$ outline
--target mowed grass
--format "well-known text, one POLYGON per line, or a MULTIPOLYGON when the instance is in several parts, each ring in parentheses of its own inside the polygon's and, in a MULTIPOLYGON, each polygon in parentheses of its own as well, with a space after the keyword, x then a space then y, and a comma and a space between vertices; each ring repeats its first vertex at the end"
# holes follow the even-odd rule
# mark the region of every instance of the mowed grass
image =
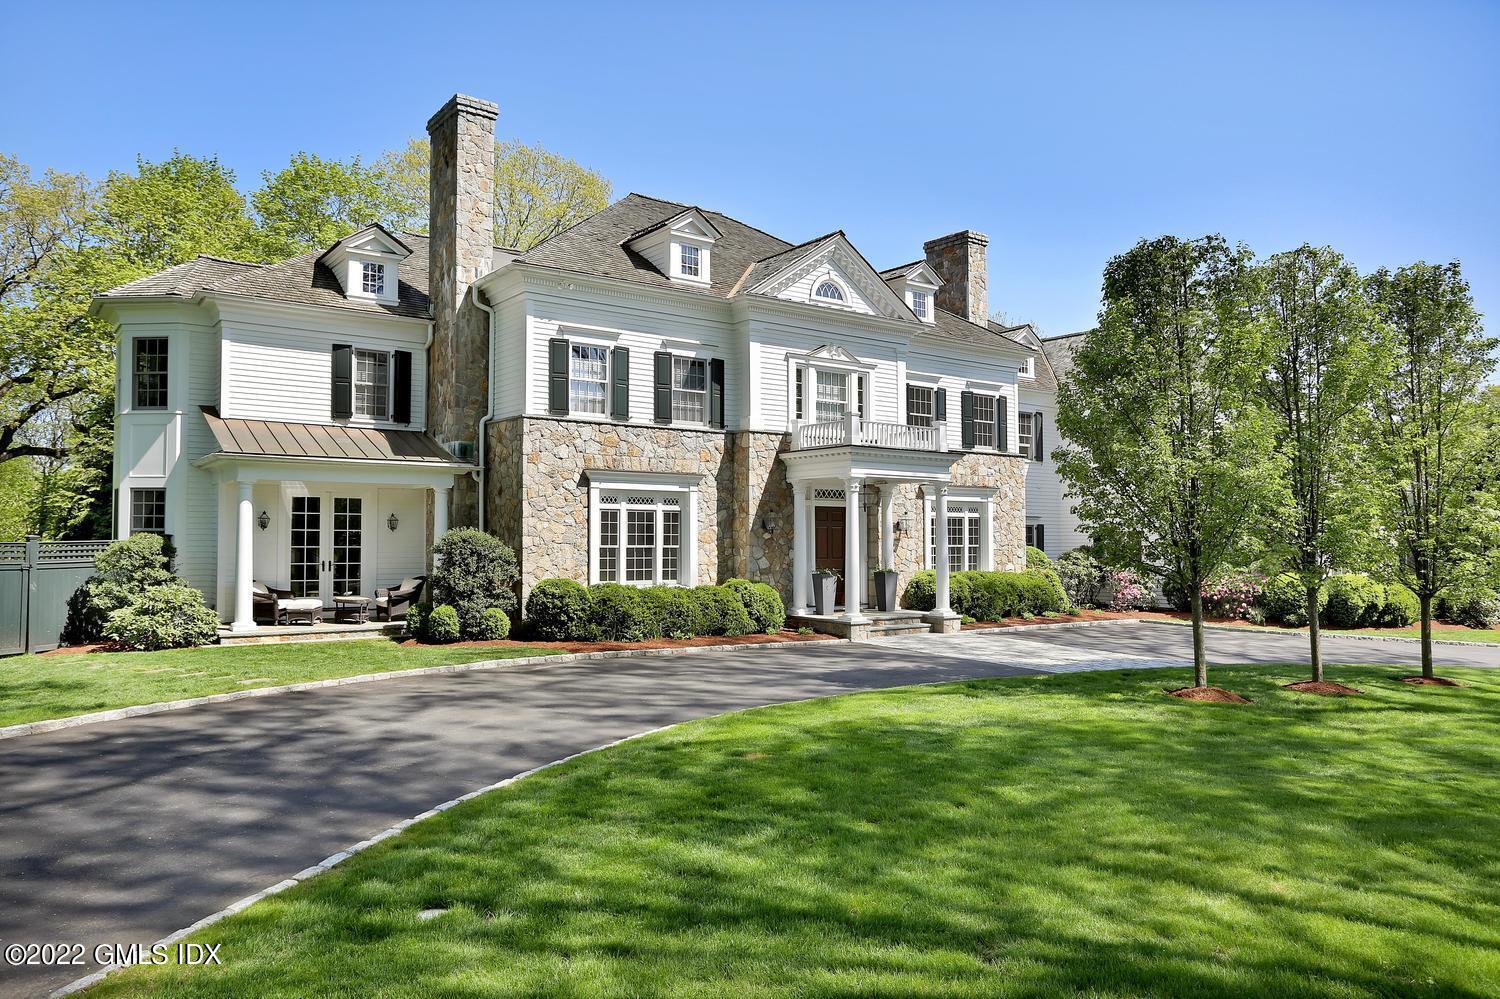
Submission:
POLYGON ((193 940, 221 945, 222 967, 134 969, 106 979, 97 996, 748 996, 1472 996, 1500 994, 1500 673, 1447 669, 1465 688, 1418 688, 1396 682, 1403 669, 1331 666, 1330 677, 1365 689, 1364 698, 1328 699, 1281 690, 1303 667, 1213 668, 1210 680, 1256 698, 1251 706, 1179 702, 1161 691, 1190 682, 1185 670, 1151 670, 982 681, 888 691, 762 709, 698 722, 579 759, 444 813, 314 879, 198 934, 193 940))
MULTIPOLYGON (((1469 629, 1444 628, 1433 630, 1433 639, 1440 641, 1454 641, 1500 643, 1500 630, 1490 629, 1469 629)), ((1387 637, 1421 638, 1420 627, 1399 629, 1363 629, 1346 632, 1329 631, 1325 630, 1324 634, 1336 634, 1341 633, 1382 636, 1387 637)))
POLYGON ((150 653, 90 653, 71 655, 26 655, 0 659, 0 726, 71 716, 95 711, 275 685, 462 662, 546 654, 548 650, 519 647, 454 647, 405 645, 381 638, 242 646, 218 646, 150 653))

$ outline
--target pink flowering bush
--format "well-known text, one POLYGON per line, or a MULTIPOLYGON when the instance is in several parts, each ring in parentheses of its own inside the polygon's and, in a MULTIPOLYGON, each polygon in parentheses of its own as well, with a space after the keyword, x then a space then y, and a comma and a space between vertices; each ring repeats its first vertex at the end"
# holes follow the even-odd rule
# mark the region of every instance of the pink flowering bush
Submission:
POLYGON ((1214 617, 1248 620, 1265 584, 1265 577, 1246 574, 1224 573, 1204 583, 1201 590, 1205 614, 1214 617))
POLYGON ((1110 610, 1121 611, 1143 608, 1147 604, 1148 592, 1137 575, 1131 569, 1112 570, 1110 574, 1111 593, 1110 610))

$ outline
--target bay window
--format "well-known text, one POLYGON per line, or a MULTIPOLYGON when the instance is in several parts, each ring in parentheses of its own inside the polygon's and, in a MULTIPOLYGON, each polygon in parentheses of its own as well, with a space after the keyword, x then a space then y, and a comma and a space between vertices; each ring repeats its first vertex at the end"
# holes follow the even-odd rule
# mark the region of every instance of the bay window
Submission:
POLYGON ((595 469, 589 473, 589 500, 591 507, 589 547, 590 582, 613 582, 636 586, 667 585, 693 585, 696 561, 692 556, 697 475, 644 475, 595 469))

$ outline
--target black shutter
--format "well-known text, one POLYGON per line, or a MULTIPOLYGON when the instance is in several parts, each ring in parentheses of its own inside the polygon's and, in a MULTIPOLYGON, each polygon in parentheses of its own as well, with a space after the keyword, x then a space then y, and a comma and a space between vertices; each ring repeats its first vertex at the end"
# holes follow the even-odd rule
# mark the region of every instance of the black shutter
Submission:
POLYGON ((412 353, 407 351, 394 351, 392 365, 393 371, 392 422, 407 424, 411 423, 412 381, 412 353))
POLYGON ((569 370, 570 352, 569 341, 564 338, 552 338, 549 343, 548 412, 554 415, 567 415, 569 411, 569 370))
POLYGON ((1041 462, 1045 453, 1043 442, 1042 415, 1039 411, 1032 415, 1032 444, 1033 460, 1041 462))
POLYGON ((936 421, 946 421, 947 417, 946 412, 946 390, 938 387, 935 391, 935 400, 934 409, 936 421))
POLYGON ((654 421, 660 424, 667 424, 671 422, 672 361, 672 353, 658 350, 654 356, 654 421))
POLYGON ((961 392, 961 447, 966 450, 973 449, 975 445, 974 407, 974 397, 972 392, 965 391, 961 392))
POLYGON ((1045 538, 1045 528, 1044 524, 1037 524, 1035 528, 1035 547, 1044 552, 1046 551, 1045 538))
POLYGON ((856 375, 857 414, 862 421, 865 417, 866 413, 865 399, 866 381, 864 375, 856 375))
POLYGON ((331 413, 333 419, 341 419, 353 417, 353 349, 351 345, 341 344, 333 344, 332 351, 331 413))
POLYGON ((611 352, 612 398, 611 415, 614 420, 629 421, 629 349, 625 347, 614 347, 611 352))
POLYGON ((723 360, 718 358, 709 360, 709 421, 711 426, 720 429, 725 427, 725 410, 724 399, 725 365, 723 360))
POLYGON ((1002 453, 1009 453, 1008 428, 1008 399, 1004 396, 997 396, 996 401, 996 450, 1002 453))

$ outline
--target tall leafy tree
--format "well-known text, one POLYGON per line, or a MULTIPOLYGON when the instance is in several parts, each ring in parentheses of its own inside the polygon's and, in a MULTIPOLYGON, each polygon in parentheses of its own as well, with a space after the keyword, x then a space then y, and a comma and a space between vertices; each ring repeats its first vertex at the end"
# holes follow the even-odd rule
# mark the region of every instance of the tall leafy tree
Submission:
POLYGON ((1323 680, 1319 627, 1319 592, 1334 567, 1361 564, 1376 517, 1370 477, 1360 449, 1367 411, 1387 352, 1374 336, 1377 327, 1358 272, 1333 248, 1305 246, 1274 256, 1260 266, 1258 309, 1273 353, 1261 381, 1262 394, 1276 422, 1276 447, 1283 457, 1290 502, 1286 517, 1276 518, 1283 559, 1305 585, 1313 680, 1323 680))
POLYGON ((381 183, 388 193, 392 224, 401 231, 424 233, 428 231, 430 191, 430 144, 426 138, 412 138, 400 149, 387 151, 374 163, 374 169, 379 173, 381 183))
POLYGON ((259 224, 260 253, 268 259, 283 259, 313 250, 322 250, 365 225, 379 223, 399 229, 405 219, 397 203, 401 194, 388 186, 382 170, 364 165, 358 156, 347 162, 326 159, 300 151, 281 172, 263 174, 263 186, 252 195, 252 205, 259 224))
POLYGON ((96 281, 109 281, 95 288, 107 288, 124 279, 154 272, 205 254, 242 259, 256 259, 252 225, 244 196, 235 185, 235 173, 213 157, 202 158, 176 152, 168 159, 157 164, 140 158, 135 173, 111 172, 101 187, 97 217, 91 227, 97 268, 88 275, 96 281))
POLYGON ((1207 686, 1201 589, 1205 580, 1232 558, 1281 498, 1273 424, 1257 389, 1270 353, 1253 311, 1255 276, 1248 250, 1230 247, 1219 235, 1193 240, 1164 237, 1142 242, 1106 264, 1099 326, 1077 348, 1072 372, 1059 389, 1058 430, 1066 442, 1056 453, 1061 473, 1078 499, 1076 512, 1109 561, 1161 577, 1190 594, 1196 687, 1207 686))
POLYGON ((1493 480, 1497 441, 1487 430, 1479 390, 1494 368, 1497 340, 1486 335, 1457 261, 1445 265, 1413 264, 1394 271, 1382 269, 1368 278, 1368 292, 1382 321, 1389 326, 1395 356, 1389 379, 1374 398, 1372 449, 1381 478, 1388 484, 1381 507, 1397 571, 1417 595, 1420 604, 1422 676, 1433 678, 1431 621, 1434 599, 1493 539, 1495 511, 1485 486, 1493 480))

